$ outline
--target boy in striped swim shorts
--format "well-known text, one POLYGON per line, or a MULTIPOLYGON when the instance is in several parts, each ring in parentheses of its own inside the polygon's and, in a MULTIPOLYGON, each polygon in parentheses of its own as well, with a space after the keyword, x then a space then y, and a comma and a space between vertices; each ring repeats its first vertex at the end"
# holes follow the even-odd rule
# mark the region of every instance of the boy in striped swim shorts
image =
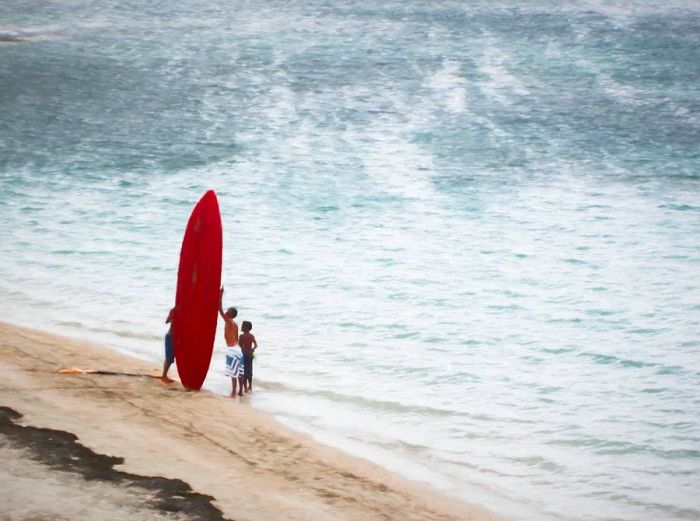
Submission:
POLYGON ((225 374, 231 378, 232 386, 231 396, 236 397, 237 383, 239 388, 238 396, 242 396, 244 388, 244 367, 243 354, 238 343, 238 325, 234 319, 237 315, 237 310, 231 306, 225 313, 222 304, 224 289, 222 285, 220 292, 219 312, 225 323, 225 338, 227 346, 225 358, 225 374))
POLYGON ((244 374, 244 361, 242 352, 239 345, 227 347, 225 358, 226 369, 225 370, 226 375, 231 378, 232 386, 231 396, 236 397, 237 381, 239 389, 238 396, 242 396, 245 383, 244 374))

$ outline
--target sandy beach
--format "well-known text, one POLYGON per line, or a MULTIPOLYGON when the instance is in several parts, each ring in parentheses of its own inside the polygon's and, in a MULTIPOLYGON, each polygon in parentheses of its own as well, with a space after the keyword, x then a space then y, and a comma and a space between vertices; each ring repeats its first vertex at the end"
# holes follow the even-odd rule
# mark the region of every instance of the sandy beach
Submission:
POLYGON ((497 520, 493 514, 442 495, 426 486, 406 480, 371 463, 317 443, 240 401, 206 392, 185 392, 177 383, 166 387, 150 376, 158 366, 92 344, 0 323, 0 455, 4 464, 0 468, 0 519, 116 519, 129 515, 132 519, 329 520, 497 520), (72 367, 129 373, 140 376, 59 373, 60 369, 72 367))

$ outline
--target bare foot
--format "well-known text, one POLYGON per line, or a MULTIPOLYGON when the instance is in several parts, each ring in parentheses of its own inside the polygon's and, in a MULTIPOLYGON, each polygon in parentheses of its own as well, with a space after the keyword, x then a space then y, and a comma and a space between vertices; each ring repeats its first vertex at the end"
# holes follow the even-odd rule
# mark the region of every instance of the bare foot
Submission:
POLYGON ((160 378, 159 381, 161 385, 170 385, 174 380, 167 378, 160 378))
POLYGON ((241 392, 239 392, 238 396, 243 396, 243 393, 241 392))

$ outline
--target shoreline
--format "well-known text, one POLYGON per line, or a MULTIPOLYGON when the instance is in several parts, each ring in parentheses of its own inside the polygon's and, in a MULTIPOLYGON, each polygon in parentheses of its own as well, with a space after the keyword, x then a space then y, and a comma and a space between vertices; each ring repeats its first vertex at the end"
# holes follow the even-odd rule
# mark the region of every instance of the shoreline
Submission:
MULTIPOLYGON (((74 434, 74 442, 93 454, 92 458, 109 458, 120 478, 112 482, 96 479, 111 492, 93 492, 101 498, 112 496, 115 504, 125 504, 124 495, 163 495, 138 484, 142 479, 185 484, 195 495, 210 496, 212 508, 220 510, 224 519, 247 520, 298 520, 319 519, 355 520, 388 519, 497 521, 503 519, 478 507, 447 496, 422 483, 410 481, 371 462, 322 444, 278 422, 275 418, 244 403, 206 391, 188 392, 177 384, 162 386, 157 379, 119 375, 61 374, 59 369, 75 367, 149 375, 158 369, 154 364, 90 343, 0 322, 0 365, 2 401, 5 420, 0 435, 0 449, 7 454, 10 482, 20 482, 18 475, 33 466, 35 478, 23 478, 32 490, 0 492, 8 519, 23 519, 29 507, 42 514, 65 515, 61 493, 37 493, 36 487, 58 472, 67 489, 62 496, 69 496, 79 482, 95 483, 76 470, 80 464, 62 468, 52 467, 35 452, 47 441, 22 446, 21 438, 8 437, 5 429, 51 429, 65 433, 67 445, 74 434), (70 472, 71 480, 62 479, 70 472)), ((183 503, 151 500, 136 519, 159 519, 165 514, 187 511, 183 503)))

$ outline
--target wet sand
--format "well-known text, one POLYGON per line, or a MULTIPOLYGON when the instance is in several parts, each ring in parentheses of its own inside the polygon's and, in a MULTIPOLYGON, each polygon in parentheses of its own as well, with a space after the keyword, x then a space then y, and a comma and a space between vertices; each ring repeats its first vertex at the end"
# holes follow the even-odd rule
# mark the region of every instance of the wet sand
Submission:
POLYGON ((244 400, 232 399, 207 392, 186 392, 177 383, 166 387, 150 376, 157 366, 92 344, 0 323, 0 485, 0 520, 109 519, 129 517, 134 520, 185 519, 200 520, 392 520, 495 521, 499 518, 481 509, 447 497, 422 484, 412 482, 369 462, 323 445, 278 423, 275 419, 248 406, 244 400), (140 376, 86 374, 66 375, 57 371, 70 367, 132 373, 140 376))

